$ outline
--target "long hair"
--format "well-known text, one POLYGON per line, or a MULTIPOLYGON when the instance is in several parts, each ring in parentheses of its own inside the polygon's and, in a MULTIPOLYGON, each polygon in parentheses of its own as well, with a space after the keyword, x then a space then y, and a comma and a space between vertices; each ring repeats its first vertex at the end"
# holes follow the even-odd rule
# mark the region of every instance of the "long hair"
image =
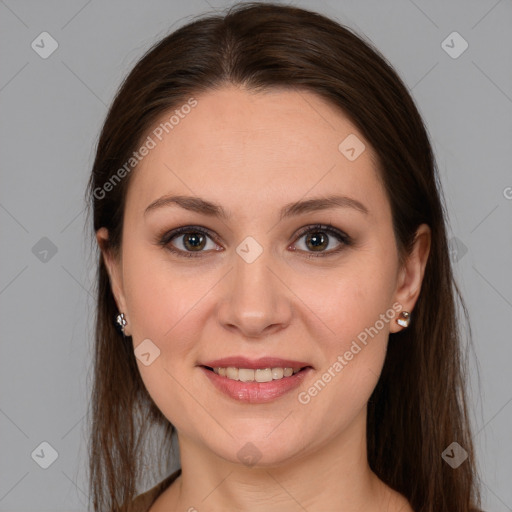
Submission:
MULTIPOLYGON (((300 8, 268 3, 252 2, 233 6, 223 15, 210 15, 196 18, 158 42, 138 61, 117 92, 101 131, 87 191, 87 201, 92 209, 94 231, 105 226, 109 232, 109 249, 115 253, 120 249, 125 197, 133 171, 119 174, 159 118, 186 103, 195 95, 233 84, 257 92, 276 88, 317 93, 352 121, 376 152, 378 171, 391 206, 394 232, 401 264, 410 252, 419 224, 429 224, 432 235, 431 248, 420 293, 409 329, 391 334, 383 371, 368 403, 367 428, 368 465, 388 485, 404 495, 416 512, 468 512, 480 506, 480 494, 467 403, 466 379, 456 299, 460 301, 468 326, 469 317, 452 272, 447 239, 446 214, 439 178, 427 130, 408 90, 386 59, 367 41, 344 26, 317 13, 300 8), (467 458, 456 470, 444 461, 441 453, 455 441, 469 454, 467 458)), ((94 372, 90 422, 91 434, 89 445, 90 495, 95 511, 117 510, 120 503, 131 502, 142 474, 143 443, 150 426, 160 426, 168 443, 174 428, 153 403, 140 377, 129 337, 125 343, 113 324, 117 310, 101 252, 98 261, 94 372)), ((155 454, 155 461, 163 453, 170 453, 161 447, 155 454)))

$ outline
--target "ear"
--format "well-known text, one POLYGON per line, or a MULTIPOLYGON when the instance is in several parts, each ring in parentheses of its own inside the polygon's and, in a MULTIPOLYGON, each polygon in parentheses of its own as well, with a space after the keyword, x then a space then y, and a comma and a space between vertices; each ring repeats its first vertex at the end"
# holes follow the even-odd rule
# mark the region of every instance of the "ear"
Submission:
MULTIPOLYGON (((419 296, 427 262, 430 251, 431 239, 431 232, 430 227, 426 224, 421 224, 417 230, 413 248, 406 262, 400 270, 395 293, 395 301, 402 305, 402 309, 411 313, 419 296)), ((390 325, 390 332, 397 332, 404 329, 394 321, 390 325)), ((412 322, 414 316, 411 314, 412 322)))
MULTIPOLYGON (((102 254, 103 258, 109 277, 111 289, 119 312, 125 313, 128 318, 126 303, 124 294, 122 272, 122 265, 121 256, 116 254, 109 248, 108 239, 108 231, 105 227, 101 227, 96 233, 97 242, 102 254)), ((129 336, 129 322, 124 331, 127 336, 129 336)))

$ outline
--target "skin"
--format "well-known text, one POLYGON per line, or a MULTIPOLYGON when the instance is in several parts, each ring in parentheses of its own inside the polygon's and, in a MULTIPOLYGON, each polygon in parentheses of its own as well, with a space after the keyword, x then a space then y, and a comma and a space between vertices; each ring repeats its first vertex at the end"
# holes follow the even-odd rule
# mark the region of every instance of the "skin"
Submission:
MULTIPOLYGON (((411 313, 419 294, 430 247, 430 229, 421 225, 414 248, 404 267, 399 268, 397 247, 393 233, 390 206, 375 166, 375 153, 349 119, 314 93, 277 90, 262 94, 231 86, 197 96, 198 104, 141 162, 133 175, 127 195, 120 258, 105 250, 108 233, 104 227, 96 235, 105 257, 117 305, 127 318, 126 334, 132 336, 134 348, 148 337, 160 350, 160 355, 148 367, 136 360, 149 394, 178 432, 182 474, 157 500, 150 512, 175 510, 222 511, 412 511, 406 499, 385 485, 368 467, 366 448, 366 407, 384 363, 389 333, 404 329, 392 319, 307 405, 298 402, 297 393, 308 389, 351 345, 356 336, 377 321, 396 302, 411 313), (201 361, 233 355, 273 356, 310 362, 314 369, 300 388, 264 405, 235 401, 216 390, 196 365, 201 361), (176 256, 155 241, 159 234, 186 225, 207 227, 212 233, 198 258, 176 256), (362 201, 369 211, 368 216, 351 208, 336 208, 303 214, 279 221, 278 212, 286 203, 337 193, 362 201), (315 249, 298 230, 316 224, 331 224, 353 238, 354 244, 331 256, 307 258, 315 249), (169 193, 201 197, 221 205, 233 215, 228 221, 172 206, 163 207, 144 215, 145 208, 157 198, 169 193), (367 147, 355 161, 349 161, 337 147, 350 134, 355 134, 367 147), (238 255, 235 248, 249 235, 263 247, 262 255, 250 264, 238 255), (261 458, 253 468, 240 463, 236 453, 249 441, 261 452, 261 458)), ((328 232, 329 244, 323 250, 327 253, 343 244, 328 232)), ((187 251, 183 233, 171 242, 175 248, 187 251)))

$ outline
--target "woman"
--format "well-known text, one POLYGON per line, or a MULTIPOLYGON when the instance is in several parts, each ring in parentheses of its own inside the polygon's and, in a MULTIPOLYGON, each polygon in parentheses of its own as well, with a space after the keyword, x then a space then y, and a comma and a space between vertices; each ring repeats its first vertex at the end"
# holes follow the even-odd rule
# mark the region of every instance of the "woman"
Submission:
POLYGON ((377 51, 348 29, 316 13, 289 6, 253 3, 235 6, 224 16, 205 17, 190 23, 160 41, 138 62, 120 89, 109 112, 100 137, 88 190, 99 250, 98 300, 90 462, 90 486, 94 510, 167 511, 171 510, 446 511, 476 511, 480 501, 462 374, 455 296, 462 301, 450 267, 441 190, 426 129, 404 84, 377 51), (139 492, 142 477, 168 461, 171 433, 177 433, 181 468, 146 492, 139 492), (152 426, 164 428, 157 456, 143 447, 152 426))

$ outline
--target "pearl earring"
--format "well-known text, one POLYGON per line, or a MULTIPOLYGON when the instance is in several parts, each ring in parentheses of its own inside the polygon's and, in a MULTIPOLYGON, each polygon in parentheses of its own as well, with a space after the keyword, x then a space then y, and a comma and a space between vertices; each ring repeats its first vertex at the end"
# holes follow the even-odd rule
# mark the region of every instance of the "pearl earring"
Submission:
POLYGON ((397 323, 401 326, 405 328, 409 327, 410 319, 410 313, 406 311, 402 311, 399 316, 396 320, 397 323))

